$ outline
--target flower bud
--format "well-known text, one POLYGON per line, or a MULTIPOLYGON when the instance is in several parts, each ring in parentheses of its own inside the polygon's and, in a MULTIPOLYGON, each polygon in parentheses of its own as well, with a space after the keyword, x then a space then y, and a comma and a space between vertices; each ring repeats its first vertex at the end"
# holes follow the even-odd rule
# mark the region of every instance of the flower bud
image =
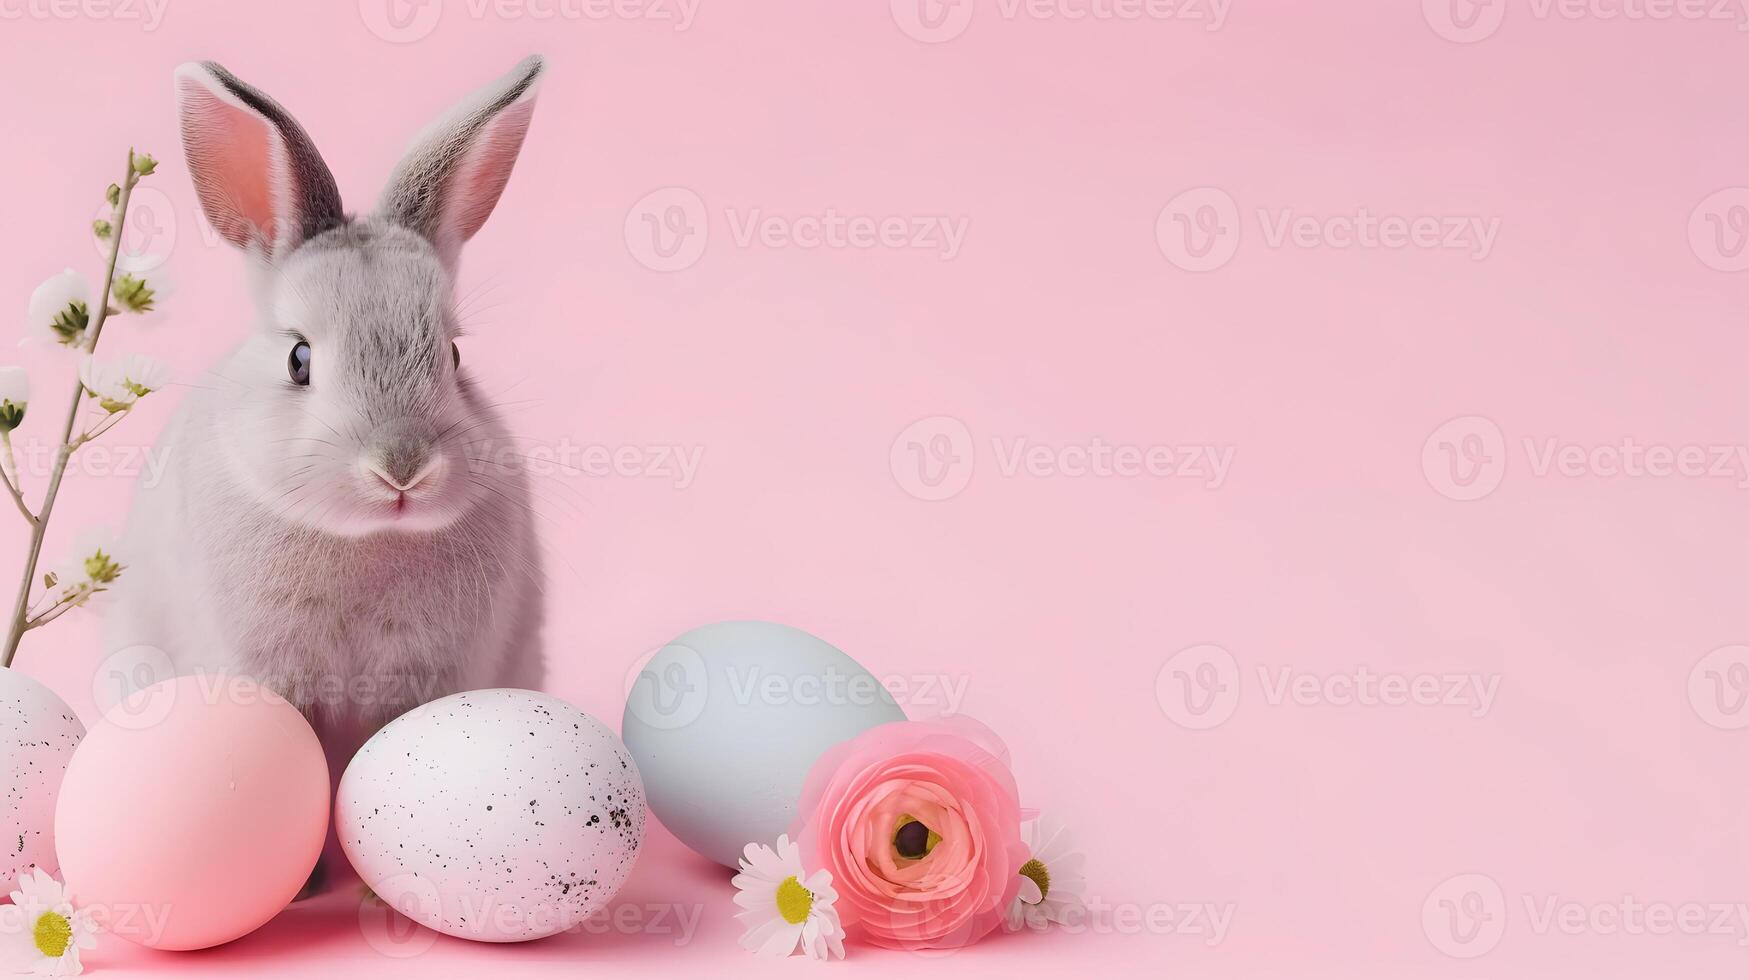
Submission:
POLYGON ((24 368, 16 366, 0 366, 0 432, 12 432, 22 423, 29 395, 29 378, 24 368))

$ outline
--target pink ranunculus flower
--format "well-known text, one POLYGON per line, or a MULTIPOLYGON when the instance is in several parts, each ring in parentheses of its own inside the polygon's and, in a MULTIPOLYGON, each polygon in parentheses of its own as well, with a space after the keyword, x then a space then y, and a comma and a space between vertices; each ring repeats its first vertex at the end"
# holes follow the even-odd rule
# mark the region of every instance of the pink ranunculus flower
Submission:
POLYGON ((1019 870, 1029 856, 1020 834, 1022 816, 1004 745, 988 728, 970 719, 953 717, 928 721, 899 721, 878 726, 827 751, 807 773, 794 829, 807 866, 829 870, 838 892, 837 906, 848 934, 881 946, 904 949, 952 948, 972 943, 998 926, 1019 888, 1019 870))

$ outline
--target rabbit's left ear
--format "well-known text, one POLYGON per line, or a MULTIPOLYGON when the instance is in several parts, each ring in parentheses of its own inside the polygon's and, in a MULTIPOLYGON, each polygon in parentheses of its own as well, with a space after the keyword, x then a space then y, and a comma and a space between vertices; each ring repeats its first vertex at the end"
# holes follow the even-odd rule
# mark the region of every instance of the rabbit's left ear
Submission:
POLYGON ((330 171, 303 128, 279 104, 214 62, 182 64, 175 73, 182 137, 189 168, 205 216, 222 237, 238 247, 279 258, 309 238, 345 222, 340 196, 330 171))
POLYGON ((529 126, 544 61, 538 56, 529 56, 503 77, 480 89, 418 135, 378 201, 378 215, 422 234, 435 246, 445 266, 454 271, 462 244, 476 233, 493 210, 507 182, 529 126))

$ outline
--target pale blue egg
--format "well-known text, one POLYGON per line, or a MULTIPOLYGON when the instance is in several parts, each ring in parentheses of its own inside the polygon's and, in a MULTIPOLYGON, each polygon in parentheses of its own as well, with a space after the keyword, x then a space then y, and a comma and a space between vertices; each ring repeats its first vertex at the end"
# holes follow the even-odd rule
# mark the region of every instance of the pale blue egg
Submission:
POLYGON ((905 718, 902 710, 879 680, 850 657, 814 635, 783 625, 754 620, 705 625, 683 634, 655 653, 634 677, 622 724, 623 739, 642 774, 651 811, 676 837, 703 856, 734 869, 749 842, 771 844, 790 827, 808 768, 829 748, 874 726, 905 718))

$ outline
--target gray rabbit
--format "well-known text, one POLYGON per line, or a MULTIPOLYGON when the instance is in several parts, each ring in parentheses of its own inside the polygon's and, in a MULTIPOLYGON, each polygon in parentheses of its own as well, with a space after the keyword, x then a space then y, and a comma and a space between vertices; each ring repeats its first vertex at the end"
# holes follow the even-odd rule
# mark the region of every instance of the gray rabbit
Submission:
POLYGON ((526 478, 502 421, 469 375, 455 343, 454 283, 459 251, 496 206, 528 129, 543 63, 531 56, 417 137, 370 215, 345 215, 335 181, 304 130, 279 104, 214 63, 184 64, 175 74, 185 154, 204 213, 221 236, 246 253, 258 323, 247 340, 192 389, 162 439, 168 470, 156 485, 142 487, 120 550, 129 564, 106 619, 106 641, 114 659, 144 650, 181 673, 220 671, 255 676, 302 707, 322 738, 335 780, 361 742, 388 720, 421 703, 453 692, 495 686, 538 687, 542 671, 539 637, 542 581, 526 478))

